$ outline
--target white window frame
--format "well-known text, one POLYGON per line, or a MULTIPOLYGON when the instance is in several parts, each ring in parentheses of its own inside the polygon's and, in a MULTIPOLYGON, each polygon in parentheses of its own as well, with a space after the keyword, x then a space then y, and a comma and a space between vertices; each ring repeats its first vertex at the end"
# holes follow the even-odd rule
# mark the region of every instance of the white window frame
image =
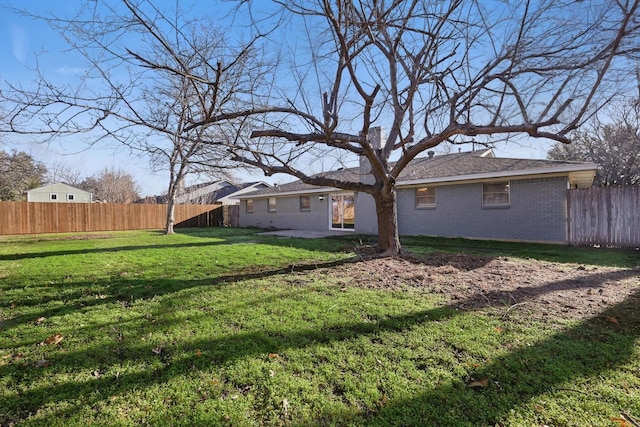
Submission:
POLYGON ((267 210, 269 213, 273 213, 277 212, 277 202, 276 197, 269 197, 267 201, 267 210))
POLYGON ((71 194, 67 194, 67 201, 75 201, 75 194, 69 193, 71 194))
POLYGON ((58 193, 50 193, 49 198, 50 201, 56 201, 60 200, 58 198, 58 193))
POLYGON ((254 203, 253 199, 247 199, 245 203, 245 207, 246 213, 253 213, 254 211, 254 203))
POLYGON ((510 206, 510 181, 503 181, 499 182, 488 182, 482 184, 482 207, 506 207, 510 206), (504 187, 504 190, 497 190, 498 185, 504 187), (506 196, 506 201, 500 197, 502 196, 506 196))
POLYGON ((301 195, 299 198, 300 211, 303 212, 310 212, 311 210, 311 196, 307 195, 301 195), (306 200, 306 203, 303 203, 303 200, 306 200))
POLYGON ((427 209, 431 208, 431 209, 436 207, 436 192, 435 187, 421 187, 415 189, 415 205, 416 209, 427 209), (422 191, 426 191, 428 193, 423 195, 418 194, 422 191), (432 199, 432 202, 426 201, 425 203, 424 199, 432 199))

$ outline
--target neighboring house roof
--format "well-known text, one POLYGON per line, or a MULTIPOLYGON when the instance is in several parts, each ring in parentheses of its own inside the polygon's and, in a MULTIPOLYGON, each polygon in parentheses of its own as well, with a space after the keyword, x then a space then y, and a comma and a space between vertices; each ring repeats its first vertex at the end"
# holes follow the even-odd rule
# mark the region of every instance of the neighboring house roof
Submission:
MULTIPOLYGON (((528 176, 559 175, 568 175, 571 183, 579 187, 587 187, 591 185, 597 167, 596 163, 561 161, 538 159, 526 159, 504 158, 495 157, 491 149, 467 152, 416 158, 402 171, 397 181, 397 186, 402 187, 442 183, 448 183, 492 179, 503 179, 528 176)), ((334 188, 313 186, 298 180, 271 188, 243 195, 241 198, 264 197, 279 195, 305 193, 319 193, 335 190, 334 188)), ((359 180, 362 176, 358 167, 322 173, 316 175, 339 180, 359 180)))
MULTIPOLYGON (((38 201, 38 199, 42 199, 43 195, 48 194, 66 193, 68 195, 73 194, 80 197, 82 203, 82 197, 85 197, 85 202, 92 201, 92 193, 88 191, 78 188, 62 182, 58 182, 34 188, 25 192, 27 196, 27 201, 38 201)), ((78 201, 74 196, 74 200, 69 199, 68 201, 78 201)), ((54 200, 57 201, 67 201, 66 199, 64 200, 54 200)))
POLYGON ((244 194, 272 187, 267 183, 260 181, 262 182, 258 182, 239 184, 240 189, 232 193, 226 195, 217 199, 217 203, 228 204, 235 204, 239 203, 240 197, 244 194))
MULTIPOLYGON (((225 180, 196 184, 185 188, 184 193, 176 197, 176 203, 183 204, 213 204, 217 203, 230 204, 238 203, 240 199, 235 197, 245 192, 250 192, 264 188, 269 188, 269 184, 261 181, 237 184, 233 184, 225 180)), ((162 195, 160 196, 154 196, 141 199, 141 202, 147 202, 152 201, 156 203, 167 203, 168 195, 162 195)))
POLYGON ((38 187, 32 189, 27 191, 27 192, 32 191, 47 191, 55 189, 66 188, 64 189, 72 190, 78 193, 85 193, 89 194, 90 192, 70 185, 65 183, 59 182, 58 183, 54 183, 38 187))
POLYGON ((223 180, 213 182, 196 184, 185 188, 184 193, 183 193, 176 197, 176 203, 185 204, 213 204, 220 198, 237 191, 238 187, 225 180, 223 180))

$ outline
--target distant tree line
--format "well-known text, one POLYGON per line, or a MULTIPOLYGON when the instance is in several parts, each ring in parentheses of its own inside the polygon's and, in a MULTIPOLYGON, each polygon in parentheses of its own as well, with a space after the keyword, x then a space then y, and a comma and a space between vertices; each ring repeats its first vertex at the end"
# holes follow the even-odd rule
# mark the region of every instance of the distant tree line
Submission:
POLYGON ((92 193, 94 201, 117 203, 132 203, 140 199, 138 186, 131 175, 119 169, 111 168, 105 168, 96 174, 82 178, 80 172, 64 165, 56 164, 48 166, 33 158, 30 154, 20 151, 7 152, 0 150, 0 201, 26 201, 26 191, 43 185, 61 182, 92 193))
POLYGON ((600 118, 595 118, 587 128, 576 133, 573 142, 569 144, 558 143, 554 144, 548 153, 548 158, 553 160, 576 161, 586 161, 598 164, 598 169, 593 184, 597 186, 617 186, 640 185, 640 102, 636 101, 624 106, 615 106, 600 118))
POLYGON ((24 200, 26 191, 42 185, 45 180, 47 169, 44 164, 36 161, 28 153, 14 151, 10 153, 0 150, 0 200, 5 201, 17 201, 24 200))

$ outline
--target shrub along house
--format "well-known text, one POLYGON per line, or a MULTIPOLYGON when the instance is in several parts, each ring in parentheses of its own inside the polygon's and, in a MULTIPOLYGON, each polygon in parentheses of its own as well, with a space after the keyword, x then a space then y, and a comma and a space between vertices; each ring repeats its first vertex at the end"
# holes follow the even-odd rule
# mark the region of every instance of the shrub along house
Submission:
MULTIPOLYGON (((568 239, 567 189, 591 186, 598 165, 590 163, 527 159, 497 158, 489 148, 485 150, 436 156, 431 151, 428 157, 417 158, 405 168, 397 181, 397 206, 399 231, 401 235, 423 235, 511 240, 542 241, 566 243, 568 239)), ((334 188, 316 187, 297 181, 241 196, 239 226, 281 229, 333 230, 350 230, 364 234, 377 234, 377 221, 374 200, 369 194, 349 192, 334 188)), ((337 170, 323 175, 339 179, 366 179, 368 168, 366 163, 357 168, 337 170)))

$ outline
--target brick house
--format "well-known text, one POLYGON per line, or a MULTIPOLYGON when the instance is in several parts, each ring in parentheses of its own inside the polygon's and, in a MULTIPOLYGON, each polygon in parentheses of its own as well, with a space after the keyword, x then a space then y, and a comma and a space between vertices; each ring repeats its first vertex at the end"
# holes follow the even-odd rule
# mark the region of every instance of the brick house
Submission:
MULTIPOLYGON (((567 189, 591 187, 597 164, 591 163, 496 157, 491 149, 478 151, 441 155, 430 152, 428 157, 416 158, 406 167, 397 180, 397 206, 399 231, 401 235, 423 235, 566 243, 568 239, 567 189)), ((334 188, 310 186, 299 181, 241 195, 239 226, 281 229, 342 230, 365 234, 377 234, 377 221, 373 198, 367 194, 350 192, 334 188)), ((328 172, 322 175, 338 179, 368 179, 368 164, 364 160, 359 167, 328 172)))

